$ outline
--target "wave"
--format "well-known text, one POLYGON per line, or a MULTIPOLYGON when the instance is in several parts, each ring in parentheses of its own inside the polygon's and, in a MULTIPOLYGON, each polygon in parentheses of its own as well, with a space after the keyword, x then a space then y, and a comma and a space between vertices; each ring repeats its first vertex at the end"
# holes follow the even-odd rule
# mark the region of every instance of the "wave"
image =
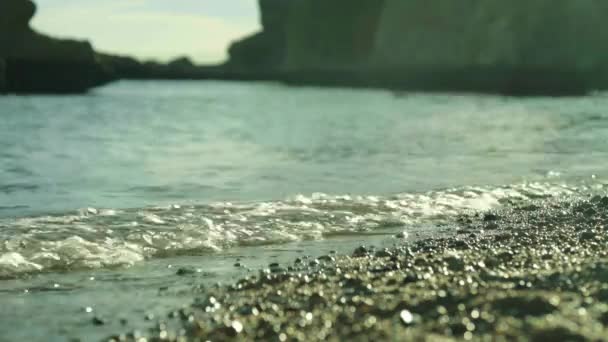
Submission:
POLYGON ((405 193, 388 196, 364 196, 313 194, 309 196, 299 195, 284 200, 246 203, 233 203, 223 202, 206 205, 175 205, 121 210, 88 208, 70 214, 2 219, 0 225, 0 278, 12 278, 24 273, 110 267, 131 265, 149 258, 212 253, 239 246, 277 244, 301 240, 314 240, 333 235, 367 233, 383 229, 406 230, 414 225, 437 224, 452 220, 455 216, 472 211, 487 211, 503 206, 552 197, 579 197, 603 190, 603 184, 522 183, 513 185, 490 187, 476 187, 472 186, 420 193, 405 193))

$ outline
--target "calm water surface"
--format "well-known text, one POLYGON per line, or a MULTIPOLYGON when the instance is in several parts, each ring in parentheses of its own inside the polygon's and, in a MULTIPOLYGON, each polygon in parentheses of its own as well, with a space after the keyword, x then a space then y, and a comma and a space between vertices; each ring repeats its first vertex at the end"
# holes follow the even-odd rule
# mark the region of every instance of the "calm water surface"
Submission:
POLYGON ((208 82, 120 82, 98 90, 87 96, 43 97, 0 97, 0 211, 4 217, 66 211, 84 207, 131 208, 168 203, 267 200, 317 192, 332 194, 384 194, 425 191, 455 186, 508 184, 540 179, 552 171, 570 177, 587 177, 605 170, 608 147, 608 100, 605 96, 565 99, 516 99, 486 96, 416 95, 397 96, 387 91, 374 91, 306 88, 295 89, 273 84, 260 84, 208 82))
MULTIPOLYGON (((520 99, 492 96, 436 94, 396 94, 390 91, 307 88, 291 88, 271 83, 185 82, 119 82, 82 96, 0 96, 0 279, 0 300, 14 309, 12 315, 0 314, 0 328, 11 338, 37 339, 42 336, 68 336, 83 323, 73 317, 75 310, 95 297, 112 312, 123 303, 112 296, 118 291, 145 293, 173 284, 192 285, 185 281, 166 278, 169 263, 199 264, 218 272, 216 260, 225 260, 224 270, 231 266, 236 255, 284 248, 288 252, 323 249, 325 239, 367 241, 369 234, 429 228, 464 211, 490 209, 513 202, 555 196, 583 196, 604 191, 608 161, 608 95, 600 93, 589 97, 520 99), (42 322, 52 316, 56 320, 46 328, 29 332, 18 325, 35 311, 42 322), (102 280, 83 285, 93 272, 102 280)), ((164 297, 147 306, 175 301, 164 297)), ((86 328, 84 336, 98 336, 86 328)))

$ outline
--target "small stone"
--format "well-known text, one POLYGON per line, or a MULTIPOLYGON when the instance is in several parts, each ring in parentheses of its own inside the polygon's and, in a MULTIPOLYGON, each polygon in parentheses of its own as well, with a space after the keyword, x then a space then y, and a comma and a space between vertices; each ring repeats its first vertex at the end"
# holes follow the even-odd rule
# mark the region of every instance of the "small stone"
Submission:
POLYGON ((402 310, 400 314, 401 321, 406 325, 410 325, 413 323, 414 319, 414 318, 411 312, 407 310, 402 310))
POLYGON ((511 296, 495 300, 492 305, 496 310, 516 317, 533 316, 539 316, 548 314, 553 312, 558 308, 552 302, 540 296, 525 296, 511 296))
POLYGON ((99 326, 104 325, 106 324, 105 320, 100 317, 96 316, 92 318, 92 323, 95 325, 99 326))
POLYGON ((243 324, 236 320, 231 323, 231 326, 235 333, 238 334, 242 332, 243 328, 243 324))
POLYGON ((597 234, 592 231, 586 231, 582 233, 581 232, 580 239, 582 241, 587 241, 592 240, 596 238, 597 234))
POLYGON ((335 260, 336 259, 332 256, 327 255, 323 255, 318 258, 318 260, 328 262, 334 262, 335 260))
POLYGON ((385 257, 389 257, 393 256, 393 253, 389 251, 389 250, 385 248, 385 249, 379 251, 375 253, 375 256, 381 258, 385 257))
POLYGON ((499 219, 498 215, 497 215, 493 213, 486 213, 485 215, 484 213, 483 220, 486 222, 495 221, 499 219))
POLYGON ((403 231, 404 232, 401 232, 395 235, 396 238, 403 239, 407 239, 409 235, 407 232, 403 231))
POLYGON ((449 269, 454 272, 459 272, 464 270, 465 269, 465 265, 464 261, 460 258, 455 256, 449 256, 444 259, 444 260, 447 264, 449 269))
POLYGON ((369 250, 364 246, 358 246, 354 251, 352 255, 354 257, 364 257, 369 255, 369 250))
POLYGON ((491 222, 486 224, 485 229, 490 230, 495 230, 499 228, 499 225, 494 222, 491 222))
POLYGON ((190 275, 196 273, 196 270, 189 268, 180 268, 176 271, 176 275, 182 276, 186 275, 190 275))

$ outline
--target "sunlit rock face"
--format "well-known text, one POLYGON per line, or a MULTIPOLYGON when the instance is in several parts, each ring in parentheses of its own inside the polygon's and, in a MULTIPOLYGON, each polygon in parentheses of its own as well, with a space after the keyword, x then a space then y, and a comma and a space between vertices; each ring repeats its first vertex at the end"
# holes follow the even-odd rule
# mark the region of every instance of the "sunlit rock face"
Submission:
POLYGON ((82 92, 92 87, 103 84, 111 79, 111 74, 101 66, 91 45, 85 41, 63 40, 52 38, 36 32, 29 27, 29 23, 36 10, 34 3, 28 0, 1 0, 0 5, 0 58, 4 59, 5 86, 7 91, 20 93, 37 92, 82 92))

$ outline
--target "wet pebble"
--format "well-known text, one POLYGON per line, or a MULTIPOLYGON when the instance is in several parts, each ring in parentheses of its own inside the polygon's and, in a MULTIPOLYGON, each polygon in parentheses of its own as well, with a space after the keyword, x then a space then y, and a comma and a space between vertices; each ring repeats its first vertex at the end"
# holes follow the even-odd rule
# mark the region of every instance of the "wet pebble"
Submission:
POLYGON ((176 275, 181 276, 190 275, 195 274, 199 272, 199 270, 192 268, 180 268, 176 271, 176 275))
POLYGON ((375 253, 375 257, 379 257, 381 258, 388 257, 392 257, 393 255, 393 253, 386 248, 385 249, 378 251, 375 253))
POLYGON ((391 340, 422 340, 431 335, 440 340, 491 340, 498 335, 509 339, 534 340, 542 336, 541 341, 558 340, 563 337, 579 340, 603 341, 608 334, 607 325, 608 288, 605 284, 608 268, 603 261, 606 255, 599 242, 605 240, 608 211, 600 207, 600 197, 592 202, 540 202, 534 204, 539 210, 522 210, 520 203, 491 213, 468 215, 460 220, 456 225, 466 224, 467 236, 457 234, 413 241, 393 242, 396 246, 379 250, 362 246, 355 249, 351 256, 324 255, 316 259, 298 258, 290 273, 271 272, 281 267, 273 262, 268 269, 241 279, 234 285, 204 288, 205 299, 194 303, 178 315, 183 319, 170 322, 179 326, 172 336, 182 335, 194 340, 292 340, 331 341, 357 339, 374 341, 391 340), (482 231, 491 225, 497 225, 492 232, 482 231), (596 214, 583 216, 592 207, 596 214))
POLYGON ((401 232, 395 235, 396 238, 403 239, 407 239, 409 235, 407 232, 403 231, 404 232, 401 232))
POLYGON ((370 254, 370 250, 365 246, 359 246, 353 251, 352 256, 355 257, 364 257, 369 255, 370 254))
POLYGON ((98 316, 94 316, 92 319, 92 323, 98 326, 107 324, 106 323, 106 321, 102 318, 98 316))
POLYGON ((499 218, 497 214, 493 213, 486 213, 485 215, 484 213, 483 219, 485 222, 494 221, 498 220, 499 218))

